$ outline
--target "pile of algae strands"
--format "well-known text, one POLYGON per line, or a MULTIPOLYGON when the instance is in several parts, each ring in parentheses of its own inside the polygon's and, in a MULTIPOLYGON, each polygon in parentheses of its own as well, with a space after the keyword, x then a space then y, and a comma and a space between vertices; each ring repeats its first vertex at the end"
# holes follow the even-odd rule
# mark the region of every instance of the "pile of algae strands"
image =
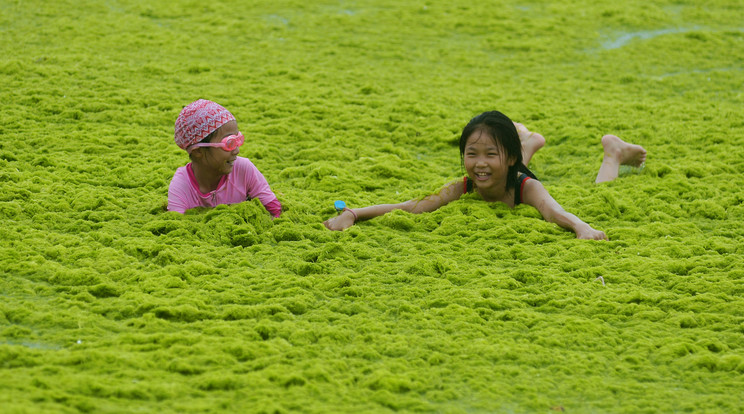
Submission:
POLYGON ((0 293, 0 403, 3 412, 556 412, 738 412, 741 408, 744 372, 744 205, 743 36, 739 1, 515 2, 493 4, 380 1, 168 1, 4 1, 0 1, 0 102, 0 293), (341 198, 353 207, 423 197, 462 175, 456 145, 459 131, 473 114, 496 108, 548 138, 530 166, 565 209, 610 235, 610 242, 579 241, 525 205, 512 210, 469 195, 431 214, 413 215, 399 211, 334 234, 321 225, 333 213, 332 201, 341 198), (248 141, 240 150, 262 170, 286 209, 274 222, 256 201, 181 214, 164 212, 169 178, 189 159, 173 142, 172 125, 182 106, 198 98, 214 99, 233 111, 248 141), (612 132, 649 150, 647 166, 608 184, 592 184, 602 156, 598 138, 612 132))

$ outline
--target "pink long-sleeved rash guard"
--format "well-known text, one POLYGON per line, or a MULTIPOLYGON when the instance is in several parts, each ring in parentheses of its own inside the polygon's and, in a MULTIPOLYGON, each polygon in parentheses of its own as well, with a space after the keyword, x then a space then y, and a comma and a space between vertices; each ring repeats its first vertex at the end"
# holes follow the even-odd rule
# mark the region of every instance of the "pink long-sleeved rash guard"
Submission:
POLYGON ((216 190, 205 194, 200 191, 190 163, 183 167, 178 168, 170 184, 168 194, 168 211, 174 211, 182 213, 189 209, 197 207, 214 207, 220 204, 233 204, 243 202, 257 197, 273 217, 279 217, 281 213, 281 205, 270 188, 265 178, 249 159, 241 157, 237 157, 231 172, 222 178, 216 190))

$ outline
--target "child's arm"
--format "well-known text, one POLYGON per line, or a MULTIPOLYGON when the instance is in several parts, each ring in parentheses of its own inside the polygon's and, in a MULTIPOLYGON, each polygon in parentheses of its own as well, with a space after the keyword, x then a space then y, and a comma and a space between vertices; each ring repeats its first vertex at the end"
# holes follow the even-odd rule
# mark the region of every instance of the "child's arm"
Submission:
POLYGON ((353 225, 356 221, 367 220, 383 215, 395 209, 400 209, 415 214, 434 211, 452 201, 459 199, 464 193, 463 183, 460 179, 448 184, 437 193, 427 196, 422 199, 415 199, 396 204, 383 204, 370 206, 362 208, 346 209, 340 214, 327 220, 324 223, 327 228, 331 230, 343 230, 353 225))
POLYGON ((528 180, 524 183, 523 194, 523 202, 534 207, 539 211, 546 221, 555 223, 564 228, 574 231, 578 239, 609 240, 604 232, 594 229, 576 216, 564 210, 552 197, 540 182, 536 180, 528 180))

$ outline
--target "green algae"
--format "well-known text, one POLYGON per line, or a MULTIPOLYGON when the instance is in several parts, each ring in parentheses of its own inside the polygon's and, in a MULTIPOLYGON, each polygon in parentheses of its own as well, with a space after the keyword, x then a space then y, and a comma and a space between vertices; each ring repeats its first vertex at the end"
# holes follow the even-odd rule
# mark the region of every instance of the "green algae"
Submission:
POLYGON ((362 1, 308 3, 285 0, 257 3, 0 1, 2 112, 0 151, 0 328, 1 404, 6 412, 214 412, 237 411, 264 412, 550 412, 554 406, 573 412, 738 412, 744 387, 743 313, 744 123, 741 119, 744 35, 737 1, 685 2, 504 2, 497 4, 362 1), (607 243, 579 241, 523 205, 512 210, 468 196, 429 214, 412 215, 399 211, 335 234, 322 227, 339 198, 351 207, 426 197, 463 174, 456 154, 459 131, 473 114, 496 108, 548 138, 529 166, 564 207, 610 235, 607 243), (248 143, 240 151, 261 169, 286 209, 281 218, 272 221, 258 201, 179 214, 163 211, 169 179, 188 158, 172 142, 172 124, 183 105, 200 97, 216 100, 234 112, 248 143), (592 184, 601 159, 599 137, 614 133, 650 150, 645 168, 599 186, 592 184))

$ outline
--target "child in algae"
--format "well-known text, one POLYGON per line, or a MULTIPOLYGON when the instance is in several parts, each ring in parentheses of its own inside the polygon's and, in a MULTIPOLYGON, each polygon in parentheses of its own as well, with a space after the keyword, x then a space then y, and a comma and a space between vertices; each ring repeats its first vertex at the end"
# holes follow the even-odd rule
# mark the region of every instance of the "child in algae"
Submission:
MULTIPOLYGON (((607 240, 605 233, 595 229, 574 215, 566 211, 555 201, 536 177, 526 166, 536 151, 546 143, 541 135, 530 131, 521 124, 512 122, 508 117, 496 110, 475 116, 463 129, 459 142, 460 156, 467 173, 463 180, 456 180, 446 185, 439 193, 397 204, 384 204, 355 209, 344 208, 342 212, 324 223, 330 230, 343 230, 353 225, 356 221, 369 219, 383 215, 395 209, 400 209, 413 213, 431 212, 459 198, 466 193, 476 191, 486 202, 502 202, 512 208, 522 202, 535 207, 546 220, 573 231, 579 239, 607 240)), ((611 181, 618 177, 620 164, 639 167, 645 162, 646 152, 641 146, 630 144, 613 135, 604 135, 601 141, 604 148, 604 158, 597 175, 596 183, 611 181)))
POLYGON ((175 123, 175 143, 188 153, 191 160, 186 166, 178 168, 170 184, 168 194, 168 210, 183 213, 189 209, 197 207, 213 207, 220 204, 230 204, 242 202, 257 197, 273 217, 278 217, 281 213, 281 205, 270 188, 265 178, 249 159, 238 156, 240 147, 244 141, 244 136, 240 133, 234 116, 226 109, 215 102, 200 99, 183 108, 175 123))

